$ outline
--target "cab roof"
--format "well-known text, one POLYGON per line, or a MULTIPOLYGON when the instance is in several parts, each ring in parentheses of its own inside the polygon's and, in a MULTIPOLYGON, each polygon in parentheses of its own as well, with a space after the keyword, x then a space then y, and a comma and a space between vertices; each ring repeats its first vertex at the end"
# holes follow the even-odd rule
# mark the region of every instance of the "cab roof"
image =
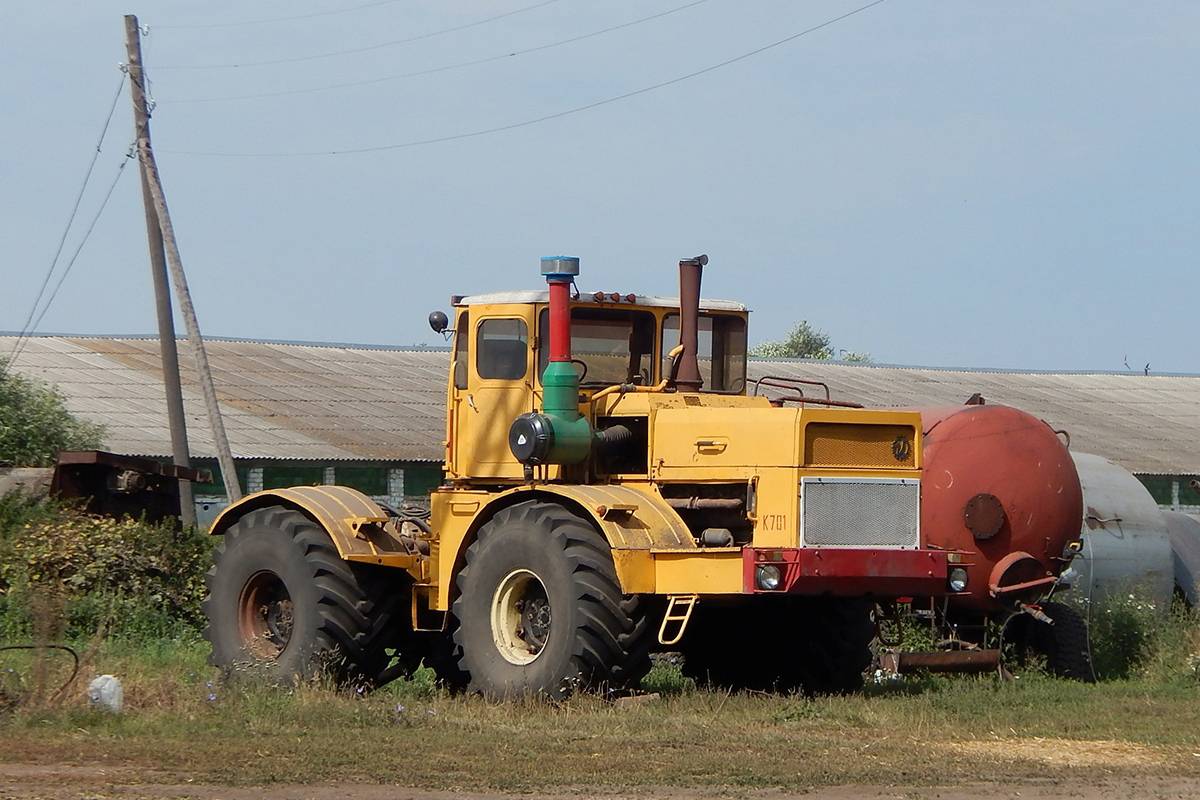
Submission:
MULTIPOLYGON (((455 303, 455 307, 489 304, 545 304, 549 302, 549 290, 514 290, 479 294, 462 297, 455 303)), ((596 298, 594 293, 583 292, 571 301, 576 304, 598 304, 602 303, 626 306, 638 306, 679 310, 679 299, 675 298, 645 295, 634 295, 634 302, 624 301, 625 294, 619 303, 606 299, 601 301, 596 298)), ((700 306, 701 311, 716 311, 745 313, 750 310, 740 302, 712 299, 701 299, 700 306)))

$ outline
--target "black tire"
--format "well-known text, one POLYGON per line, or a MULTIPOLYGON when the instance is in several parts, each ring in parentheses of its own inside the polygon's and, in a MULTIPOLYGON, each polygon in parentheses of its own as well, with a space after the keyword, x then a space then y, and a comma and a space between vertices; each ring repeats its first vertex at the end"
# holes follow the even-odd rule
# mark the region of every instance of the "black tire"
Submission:
POLYGON ((1086 682, 1094 682, 1095 678, 1090 655, 1090 647, 1086 623, 1077 611, 1069 605, 1052 601, 1040 604, 1041 609, 1053 622, 1048 624, 1022 613, 1011 618, 1005 628, 1006 639, 1010 642, 1018 663, 1027 661, 1031 652, 1044 658, 1047 670, 1057 677, 1086 682))
POLYGON ((578 689, 621 689, 636 685, 649 669, 650 624, 640 598, 621 593, 608 542, 589 524, 558 505, 529 501, 501 510, 479 530, 478 538, 466 550, 466 563, 456 579, 458 595, 452 607, 458 626, 453 637, 461 652, 460 668, 469 676, 469 690, 497 700, 530 694, 560 701, 578 689))
POLYGON ((731 601, 702 600, 681 644, 685 674, 701 683, 718 687, 787 693, 800 690, 809 695, 853 692, 862 686, 862 675, 871 662, 870 644, 875 632, 870 603, 855 599, 763 595, 731 601))
POLYGON ((775 641, 790 642, 790 634, 780 637, 774 636, 765 621, 768 616, 778 621, 790 598, 772 598, 771 608, 765 607, 764 598, 730 600, 726 598, 700 598, 679 647, 683 657, 683 673, 701 685, 716 688, 786 691, 796 687, 785 685, 778 666, 781 659, 769 648, 775 641))
POLYGON ((284 684, 325 676, 339 685, 372 686, 410 671, 419 663, 419 654, 413 651, 411 626, 408 619, 408 576, 397 571, 352 564, 341 559, 330 537, 319 525, 298 512, 277 505, 252 511, 230 527, 214 554, 214 563, 206 577, 208 592, 202 607, 208 622, 203 634, 213 647, 209 662, 231 673, 244 670, 284 684))
POLYGON ((845 694, 859 690, 863 684, 863 675, 873 660, 870 646, 877 630, 872 615, 873 603, 861 599, 843 598, 815 598, 810 601, 804 622, 806 647, 799 663, 801 684, 806 694, 845 694))

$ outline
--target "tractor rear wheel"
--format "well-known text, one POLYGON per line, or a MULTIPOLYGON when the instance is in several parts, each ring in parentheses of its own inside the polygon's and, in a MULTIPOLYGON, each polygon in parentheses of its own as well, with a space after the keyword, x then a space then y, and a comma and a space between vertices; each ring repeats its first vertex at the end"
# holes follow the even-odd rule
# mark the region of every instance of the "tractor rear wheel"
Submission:
POLYGON ((397 676, 417 663, 411 648, 412 631, 406 616, 408 592, 395 573, 342 561, 326 530, 297 511, 276 505, 249 512, 230 528, 214 552, 214 563, 206 577, 208 592, 202 606, 208 622, 203 634, 213 647, 209 662, 230 672, 255 671, 279 683, 292 683, 324 675, 341 685, 371 686, 397 676), (400 657, 400 669, 391 664, 400 657))
POLYGON ((461 652, 460 666, 469 676, 469 689, 495 699, 532 695, 560 701, 576 690, 590 688, 622 689, 636 684, 650 668, 648 653, 652 631, 640 598, 622 594, 607 541, 594 527, 560 506, 529 500, 499 511, 481 530, 466 552, 466 563, 457 577, 458 596, 452 608, 459 625, 453 637, 461 652))
POLYGON ((875 632, 870 603, 859 599, 765 595, 725 602, 701 603, 682 643, 685 673, 702 683, 723 687, 787 693, 800 690, 809 695, 853 692, 862 687, 862 674, 871 662, 870 644, 875 632))
POLYGON ((876 632, 872 615, 873 603, 865 600, 850 598, 821 597, 809 600, 802 626, 804 643, 798 664, 800 684, 806 694, 843 694, 856 691, 863 686, 863 675, 873 661, 870 646, 876 632))

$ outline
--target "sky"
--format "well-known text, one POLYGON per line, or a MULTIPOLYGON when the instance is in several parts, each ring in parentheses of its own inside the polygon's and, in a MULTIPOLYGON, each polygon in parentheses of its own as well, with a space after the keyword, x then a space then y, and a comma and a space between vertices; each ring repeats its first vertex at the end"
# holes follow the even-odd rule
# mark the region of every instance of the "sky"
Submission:
POLYGON ((750 342, 781 338, 801 319, 830 334, 836 349, 867 351, 881 364, 1030 370, 1200 373, 1195 287, 1200 253, 1200 4, 1193 2, 872 0, 606 0, 320 0, 10 1, 0 7, 0 331, 92 335, 157 333, 137 164, 126 157, 134 126, 124 64, 124 13, 138 15, 153 100, 152 140, 201 328, 205 336, 388 345, 442 345, 425 320, 453 295, 542 286, 539 258, 568 254, 581 258, 580 289, 676 296, 679 259, 706 252, 703 296, 742 301, 752 308, 750 342))

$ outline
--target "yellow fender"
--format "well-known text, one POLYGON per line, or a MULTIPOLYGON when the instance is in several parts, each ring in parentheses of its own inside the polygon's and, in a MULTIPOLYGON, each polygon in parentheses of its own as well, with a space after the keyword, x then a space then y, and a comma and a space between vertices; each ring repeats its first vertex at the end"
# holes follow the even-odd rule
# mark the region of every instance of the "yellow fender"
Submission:
POLYGON ((346 487, 325 485, 274 489, 252 494, 221 512, 210 530, 210 535, 222 535, 243 516, 251 511, 268 506, 279 505, 298 510, 313 518, 330 536, 340 556, 347 560, 411 569, 416 567, 418 558, 406 550, 383 526, 388 520, 382 508, 367 496, 356 490, 346 487))
POLYGON ((678 513, 658 494, 644 487, 569 485, 551 485, 537 486, 538 492, 560 496, 572 500, 586 510, 610 543, 617 575, 625 593, 656 593, 661 595, 736 594, 743 590, 741 547, 699 547, 678 513))
POLYGON ((618 578, 626 593, 651 593, 661 588, 655 557, 669 554, 694 555, 699 550, 690 532, 678 514, 656 493, 627 487, 594 485, 542 484, 535 487, 520 487, 497 495, 468 491, 435 492, 433 523, 438 535, 438 544, 435 548, 437 587, 434 603, 438 610, 449 609, 456 566, 478 527, 492 517, 495 510, 525 499, 541 499, 549 503, 560 497, 566 504, 580 508, 602 533, 610 544, 618 578))
POLYGON ((679 515, 657 493, 620 486, 551 484, 537 487, 539 493, 561 496, 577 503, 591 516, 614 550, 697 550, 694 539, 679 515))

